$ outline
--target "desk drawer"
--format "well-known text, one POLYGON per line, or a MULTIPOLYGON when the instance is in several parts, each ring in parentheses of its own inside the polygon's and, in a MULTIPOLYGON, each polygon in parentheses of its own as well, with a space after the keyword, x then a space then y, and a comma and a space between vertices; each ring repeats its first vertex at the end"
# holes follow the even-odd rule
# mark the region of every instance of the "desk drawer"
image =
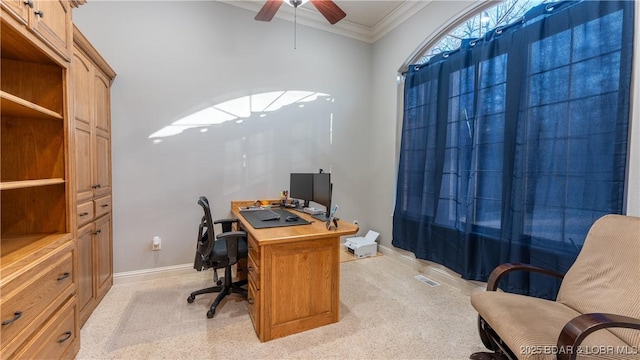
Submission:
POLYGON ((257 242, 255 240, 249 233, 247 237, 248 239, 248 244, 249 256, 253 257, 254 261, 254 264, 258 267, 260 267, 260 249, 257 242))
POLYGON ((111 196, 106 196, 101 198, 94 200, 95 206, 95 216, 96 218, 101 216, 102 215, 111 211, 111 196))
POLYGON ((72 297, 35 335, 23 348, 23 350, 18 352, 15 357, 17 359, 59 359, 77 340, 77 335, 75 329, 75 312, 76 301, 72 297))
POLYGON ((73 274, 73 265, 71 248, 67 247, 64 252, 50 257, 40 264, 22 274, 2 287, 1 316, 1 320, 8 323, 1 326, 0 342, 3 348, 13 339, 28 326, 35 330, 38 326, 36 319, 46 319, 46 314, 42 314, 54 300, 74 283, 73 274))
POLYGON ((94 206, 92 200, 78 205, 77 208, 77 227, 79 228, 88 223, 94 219, 94 206))
POLYGON ((255 330, 257 334, 260 334, 260 305, 259 307, 260 290, 256 289, 251 279, 249 279, 248 286, 248 293, 247 298, 248 308, 248 312, 255 330))
POLYGON ((257 290, 258 289, 259 290, 261 286, 260 281, 260 267, 256 265, 256 262, 251 253, 249 253, 247 264, 247 268, 249 277, 253 282, 257 290))

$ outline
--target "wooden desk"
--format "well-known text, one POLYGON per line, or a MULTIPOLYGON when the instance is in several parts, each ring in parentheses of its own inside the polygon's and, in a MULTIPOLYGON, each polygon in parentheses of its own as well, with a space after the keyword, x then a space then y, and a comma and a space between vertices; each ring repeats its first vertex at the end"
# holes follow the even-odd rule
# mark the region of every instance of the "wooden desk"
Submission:
POLYGON ((254 229, 238 210, 240 206, 252 205, 254 201, 232 201, 231 208, 233 215, 239 219, 239 225, 248 235, 249 254, 248 259, 248 292, 249 314, 260 341, 266 341, 311 329, 339 321, 340 257, 340 236, 355 234, 359 228, 355 225, 340 221, 337 229, 327 230, 325 223, 314 219, 309 215, 289 210, 309 221, 315 221, 311 224, 261 229, 254 229))

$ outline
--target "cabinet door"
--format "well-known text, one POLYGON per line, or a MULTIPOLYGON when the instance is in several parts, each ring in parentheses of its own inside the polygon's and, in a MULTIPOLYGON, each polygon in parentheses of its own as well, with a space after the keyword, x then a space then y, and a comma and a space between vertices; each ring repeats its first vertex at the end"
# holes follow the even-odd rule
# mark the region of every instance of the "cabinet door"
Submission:
POLYGON ((71 10, 67 0, 34 0, 34 7, 32 15, 30 19, 30 24, 33 30, 57 49, 68 58, 68 49, 71 32, 71 10))
POLYGON ((77 202, 80 203, 93 198, 92 160, 93 156, 92 145, 92 126, 91 122, 92 114, 92 103, 91 92, 92 68, 88 60, 78 52, 73 55, 71 71, 73 88, 73 99, 76 152, 75 156, 76 164, 76 180, 77 202))
POLYGON ((33 1, 27 0, 2 0, 1 2, 3 7, 8 10, 8 12, 21 22, 26 25, 28 22, 28 13, 33 5, 33 1))
POLYGON ((96 188, 93 195, 97 197, 110 194, 111 190, 111 153, 110 144, 111 140, 110 135, 110 95, 109 81, 105 76, 96 71, 93 84, 94 114, 95 148, 95 176, 94 180, 96 188))
POLYGON ((93 223, 90 223, 78 230, 77 246, 78 260, 78 279, 77 283, 78 289, 78 307, 80 311, 80 320, 83 324, 89 316, 93 307, 91 304, 94 300, 93 275, 92 261, 93 247, 92 241, 93 223))
POLYGON ((93 244, 95 249, 93 258, 96 284, 96 297, 99 301, 103 297, 112 285, 112 250, 111 227, 111 215, 107 213, 107 215, 95 221, 95 230, 93 238, 93 244))

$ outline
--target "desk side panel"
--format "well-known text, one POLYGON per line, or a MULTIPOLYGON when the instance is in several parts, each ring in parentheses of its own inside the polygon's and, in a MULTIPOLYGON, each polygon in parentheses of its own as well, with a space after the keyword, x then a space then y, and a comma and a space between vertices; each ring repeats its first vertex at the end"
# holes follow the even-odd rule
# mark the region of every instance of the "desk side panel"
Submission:
POLYGON ((307 330, 339 321, 339 237, 331 237, 317 240, 275 245, 265 247, 265 264, 263 268, 264 284, 264 298, 268 300, 264 308, 265 312, 264 317, 266 323, 267 339, 273 339, 307 330))

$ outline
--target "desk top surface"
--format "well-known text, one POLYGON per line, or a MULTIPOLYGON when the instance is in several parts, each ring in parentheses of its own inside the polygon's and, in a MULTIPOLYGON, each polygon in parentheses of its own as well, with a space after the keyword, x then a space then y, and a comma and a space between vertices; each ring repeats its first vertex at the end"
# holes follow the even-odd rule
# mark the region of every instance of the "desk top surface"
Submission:
POLYGON ((344 221, 338 221, 338 228, 332 225, 330 230, 327 229, 326 222, 314 219, 311 215, 300 212, 296 212, 297 215, 311 223, 307 225, 303 225, 257 229, 253 228, 249 222, 240 214, 239 208, 253 205, 254 201, 231 201, 231 210, 234 217, 238 218, 244 227, 259 244, 267 241, 271 243, 303 240, 307 240, 331 237, 337 237, 355 234, 358 230, 358 226, 344 221))

